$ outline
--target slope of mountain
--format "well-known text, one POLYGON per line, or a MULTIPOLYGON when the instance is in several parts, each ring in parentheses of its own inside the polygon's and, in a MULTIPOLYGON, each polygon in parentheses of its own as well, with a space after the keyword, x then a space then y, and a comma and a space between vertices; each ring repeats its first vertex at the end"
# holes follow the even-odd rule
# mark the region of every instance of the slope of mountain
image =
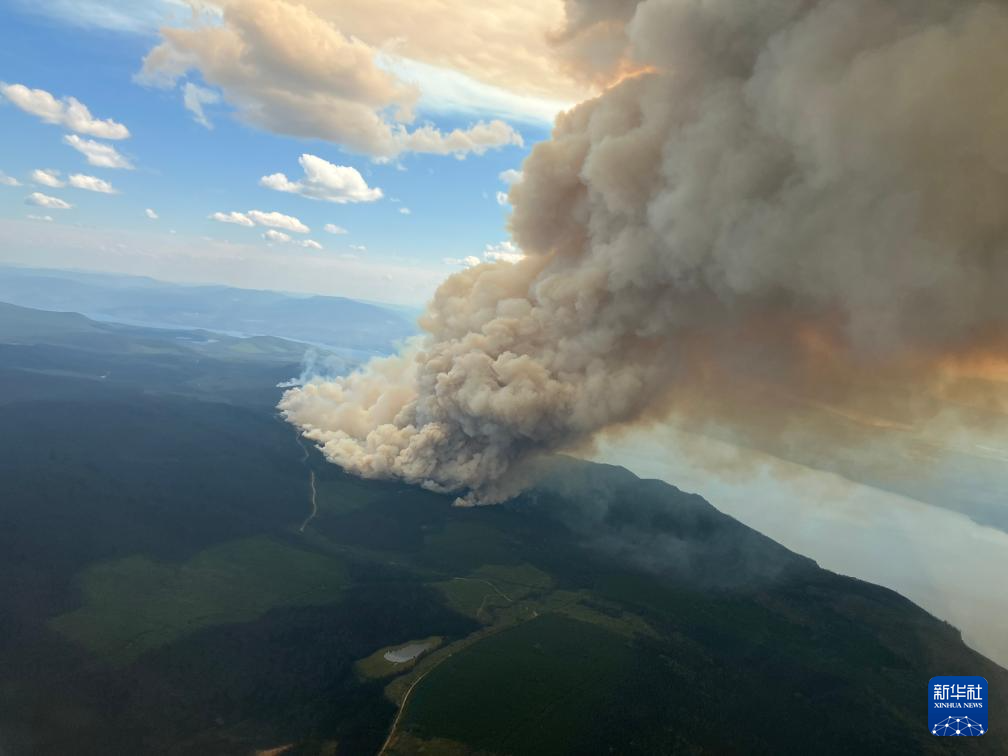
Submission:
POLYGON ((273 336, 369 353, 382 353, 390 350, 394 344, 414 334, 416 329, 409 315, 400 310, 338 297, 292 295, 276 292, 240 289, 221 286, 193 286, 166 283, 147 278, 64 271, 0 267, 0 301, 43 310, 80 312, 94 319, 159 327, 191 328, 238 334, 273 336))
POLYGON ((945 753, 955 744, 927 732, 924 699, 930 677, 941 674, 982 674, 989 682, 992 706, 984 753, 1008 753, 1008 673, 964 646, 957 631, 891 591, 830 573, 721 513, 701 498, 617 468, 558 458, 543 463, 531 490, 506 505, 469 509, 452 508, 450 498, 395 483, 354 479, 323 460, 274 415, 277 378, 293 367, 267 350, 242 350, 243 341, 209 335, 189 344, 170 331, 110 327, 71 315, 0 309, 0 693, 0 752, 7 756, 74 753, 243 754, 280 748, 291 754, 838 753, 945 753))

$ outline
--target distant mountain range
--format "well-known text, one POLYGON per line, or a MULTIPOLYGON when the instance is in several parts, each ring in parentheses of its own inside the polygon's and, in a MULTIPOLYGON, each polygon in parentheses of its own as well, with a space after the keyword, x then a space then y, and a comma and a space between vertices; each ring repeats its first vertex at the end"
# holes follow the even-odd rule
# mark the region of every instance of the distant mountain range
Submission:
POLYGON ((289 381, 303 372, 309 359, 330 372, 342 373, 354 367, 355 361, 295 342, 269 336, 239 338, 203 330, 155 328, 98 322, 76 313, 39 311, 0 302, 0 407, 54 397, 69 399, 82 395, 113 397, 128 389, 195 396, 205 400, 273 406, 280 397, 279 383, 289 381))
POLYGON ((201 329, 231 334, 278 337, 368 354, 380 354, 392 351, 397 343, 416 333, 414 318, 407 310, 338 297, 301 295, 217 286, 201 286, 167 283, 148 278, 68 271, 0 267, 0 301, 36 309, 82 313, 92 319, 155 327, 201 329))

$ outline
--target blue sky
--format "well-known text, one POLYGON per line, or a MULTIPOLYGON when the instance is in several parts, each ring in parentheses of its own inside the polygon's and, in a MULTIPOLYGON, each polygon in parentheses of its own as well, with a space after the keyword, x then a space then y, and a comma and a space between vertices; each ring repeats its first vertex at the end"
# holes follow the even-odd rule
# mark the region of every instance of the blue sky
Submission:
MULTIPOLYGON (((44 90, 56 98, 75 97, 98 119, 111 119, 128 127, 129 139, 106 141, 134 165, 133 171, 94 166, 63 141, 73 130, 44 121, 0 96, 0 126, 3 136, 0 170, 20 185, 0 187, 0 262, 45 267, 73 267, 149 274, 164 278, 339 294, 415 304, 429 296, 436 282, 459 265, 450 261, 481 254, 486 246, 504 241, 509 207, 498 202, 502 171, 518 168, 532 145, 548 136, 550 124, 536 112, 506 119, 525 144, 507 144, 463 157, 405 151, 387 161, 349 150, 333 139, 293 137, 246 123, 223 101, 204 108, 213 129, 200 125, 183 105, 181 86, 165 89, 137 82, 144 56, 160 42, 152 4, 137 13, 127 3, 53 4, 46 15, 17 2, 7 8, 0 30, 0 82, 44 90), (295 181, 302 175, 298 159, 304 152, 358 171, 370 187, 382 189, 380 201, 339 204, 272 190, 259 184, 261 177, 280 172, 295 181), (211 213, 254 210, 294 216, 312 231, 291 237, 316 240, 324 249, 310 250, 264 241, 265 228, 223 224, 209 219, 211 213), (31 177, 36 168, 57 172, 63 182, 74 173, 110 181, 117 194, 41 186, 31 177), (68 210, 25 204, 34 191, 74 205, 68 210), (347 229, 345 236, 325 233, 327 223, 347 229), (156 221, 146 217, 148 207, 157 213, 156 221)), ((412 127, 431 122, 442 134, 492 117, 471 95, 465 103, 420 98, 412 127)), ((186 80, 207 87, 196 69, 186 80)), ((178 22, 186 13, 169 8, 178 22)))

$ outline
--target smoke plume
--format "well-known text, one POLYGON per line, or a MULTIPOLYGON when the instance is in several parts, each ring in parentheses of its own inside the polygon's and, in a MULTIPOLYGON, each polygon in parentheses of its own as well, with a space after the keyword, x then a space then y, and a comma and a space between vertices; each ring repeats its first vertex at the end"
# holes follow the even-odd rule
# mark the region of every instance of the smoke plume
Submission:
POLYGON ((516 491, 523 464, 541 452, 583 445, 602 429, 666 417, 729 429, 741 439, 788 438, 799 444, 883 428, 909 428, 955 406, 963 418, 1005 420, 1008 353, 1008 3, 963 0, 567 0, 570 28, 557 33, 558 49, 590 79, 614 82, 602 95, 558 117, 552 138, 534 148, 511 192, 513 237, 526 256, 517 263, 481 264, 445 280, 420 322, 425 334, 408 349, 339 380, 313 382, 287 393, 279 406, 332 461, 363 477, 395 477, 441 491, 466 492, 468 502, 496 502, 516 491), (604 54, 586 63, 593 45, 604 54))

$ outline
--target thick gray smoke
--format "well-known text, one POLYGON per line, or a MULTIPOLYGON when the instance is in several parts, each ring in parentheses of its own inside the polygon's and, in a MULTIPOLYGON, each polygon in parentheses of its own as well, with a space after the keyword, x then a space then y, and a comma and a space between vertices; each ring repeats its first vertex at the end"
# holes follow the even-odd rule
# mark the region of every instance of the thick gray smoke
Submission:
POLYGON ((671 415, 734 429, 742 436, 802 428, 808 436, 826 415, 859 427, 911 424, 933 410, 936 397, 1003 413, 1008 374, 1008 10, 1005 3, 950 0, 644 0, 638 3, 568 0, 571 28, 557 37, 575 65, 596 45, 605 53, 585 75, 624 77, 600 96, 559 117, 552 139, 535 147, 511 193, 513 235, 528 257, 519 263, 483 264, 447 279, 421 321, 425 335, 401 356, 375 361, 344 379, 314 382, 287 393, 279 406, 332 461, 364 477, 396 477, 437 490, 468 492, 468 501, 492 503, 514 492, 523 462, 540 452, 581 445, 602 429, 671 415))

